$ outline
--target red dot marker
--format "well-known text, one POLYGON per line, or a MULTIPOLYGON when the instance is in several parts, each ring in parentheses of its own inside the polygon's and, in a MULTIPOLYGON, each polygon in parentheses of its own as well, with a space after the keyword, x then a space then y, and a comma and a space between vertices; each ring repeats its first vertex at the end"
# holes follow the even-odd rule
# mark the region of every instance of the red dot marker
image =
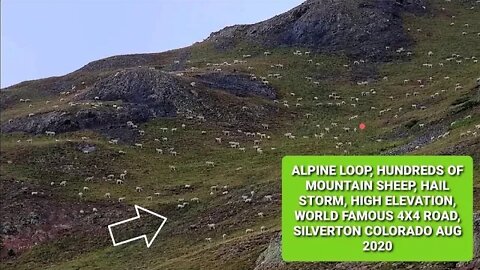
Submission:
POLYGON ((367 127, 366 126, 364 123, 360 123, 359 126, 360 129, 363 130, 367 127))

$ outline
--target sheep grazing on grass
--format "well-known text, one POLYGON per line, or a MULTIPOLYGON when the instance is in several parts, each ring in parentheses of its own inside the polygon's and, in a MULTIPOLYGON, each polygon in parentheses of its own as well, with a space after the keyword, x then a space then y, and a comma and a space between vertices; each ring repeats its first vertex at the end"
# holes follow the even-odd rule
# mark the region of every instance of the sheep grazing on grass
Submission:
POLYGON ((247 234, 252 233, 255 231, 252 229, 246 229, 245 231, 247 234))
POLYGON ((106 193, 105 192, 104 197, 110 199, 111 198, 111 194, 110 193, 106 193))
POLYGON ((177 166, 169 165, 170 172, 171 171, 176 171, 177 170, 176 167, 177 166))
POLYGON ((214 167, 215 165, 215 163, 211 161, 206 161, 206 165, 209 166, 214 167))
POLYGON ((143 190, 143 188, 142 187, 138 187, 138 185, 135 189, 136 192, 142 192, 143 190))
POLYGON ((216 224, 212 223, 211 224, 207 224, 208 229, 211 230, 215 230, 216 228, 216 224))
POLYGON ((118 197, 118 202, 122 202, 125 201, 125 197, 120 197, 119 199, 118 197))
POLYGON ((113 139, 108 142, 111 144, 117 145, 119 140, 117 139, 113 139))
POLYGON ((184 209, 188 204, 189 203, 185 202, 181 204, 177 204, 177 209, 184 209))

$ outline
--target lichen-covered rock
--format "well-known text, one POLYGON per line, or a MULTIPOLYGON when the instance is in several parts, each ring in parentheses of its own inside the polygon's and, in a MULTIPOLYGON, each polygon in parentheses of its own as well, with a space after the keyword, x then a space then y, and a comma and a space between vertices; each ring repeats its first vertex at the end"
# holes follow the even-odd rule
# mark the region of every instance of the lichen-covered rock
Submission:
POLYGON ((426 262, 415 263, 401 262, 393 263, 383 262, 379 263, 361 262, 319 263, 291 263, 287 264, 283 261, 281 253, 281 233, 277 233, 272 239, 268 247, 261 253, 256 262, 255 270, 285 270, 289 269, 293 270, 306 269, 312 270, 331 269, 345 270, 350 269, 458 269, 469 270, 480 269, 480 212, 475 212, 473 217, 474 229, 474 252, 472 261, 468 262, 451 263, 435 262, 428 263, 426 262))
POLYGON ((282 258, 281 251, 281 234, 276 234, 272 239, 269 245, 265 251, 261 253, 261 254, 257 260, 255 270, 262 270, 277 269, 282 270, 280 269, 285 269, 286 264, 284 262, 282 258))

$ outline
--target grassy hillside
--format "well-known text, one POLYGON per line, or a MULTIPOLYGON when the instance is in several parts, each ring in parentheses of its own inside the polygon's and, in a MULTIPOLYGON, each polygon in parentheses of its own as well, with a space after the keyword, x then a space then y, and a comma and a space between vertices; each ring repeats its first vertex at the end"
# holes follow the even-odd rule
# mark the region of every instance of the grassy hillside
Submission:
MULTIPOLYGON (((387 63, 362 63, 361 59, 349 59, 343 55, 314 54, 297 56, 294 51, 307 52, 305 48, 263 48, 245 43, 230 51, 220 52, 207 42, 191 46, 183 77, 190 78, 221 68, 223 72, 241 72, 266 77, 279 94, 278 103, 251 97, 228 97, 248 107, 269 104, 278 108, 278 113, 255 124, 257 129, 237 131, 241 127, 230 127, 208 120, 204 122, 182 118, 153 120, 139 126, 146 133, 136 140, 143 148, 124 142, 112 145, 107 138, 93 131, 85 131, 61 134, 55 136, 18 134, 1 134, 0 180, 3 186, 27 187, 23 193, 10 189, 2 191, 16 200, 35 200, 31 192, 41 192, 42 206, 54 209, 75 205, 74 209, 85 210, 67 215, 74 228, 69 233, 48 236, 11 259, 1 261, 2 269, 239 269, 252 269, 259 254, 264 250, 274 233, 280 229, 280 162, 284 155, 310 154, 314 155, 408 154, 412 155, 441 154, 471 155, 475 161, 475 210, 480 210, 480 128, 480 94, 475 82, 480 75, 480 64, 475 60, 480 57, 480 34, 479 5, 471 1, 433 1, 432 14, 420 17, 410 15, 405 18, 405 28, 416 42, 414 47, 399 51, 397 59, 387 63), (121 212, 113 221, 133 216, 133 204, 138 204, 167 216, 169 220, 153 246, 148 251, 142 241, 113 248, 106 228, 108 212, 114 209, 121 212), (263 133, 270 138, 262 138, 260 144, 263 153, 259 154, 253 147, 259 136, 247 137, 243 132, 263 133), (124 184, 117 185, 114 180, 107 181, 103 178, 113 173, 116 180, 124 170, 128 172, 124 184), (239 142, 246 152, 228 147, 230 141, 239 142), (178 209, 179 198, 190 202, 184 209, 178 209), (250 195, 253 190, 253 201, 246 204, 241 195, 250 195), (79 150, 93 145, 96 151, 86 154, 79 150), (368 127, 364 131, 356 130, 361 121, 368 127), (167 152, 171 147, 178 153, 175 157, 167 152), (292 133, 296 139, 285 138, 284 133, 292 133), (264 195, 273 195, 273 201, 265 200, 264 195), (216 223, 216 230, 208 229, 210 223, 216 223), (243 64, 234 64, 234 60, 248 61, 243 64), (166 153, 158 154, 155 148, 161 148, 166 153), (245 229, 254 229, 254 233, 246 234, 245 229), (230 130, 231 136, 224 135, 223 130, 230 130), (213 185, 220 187, 210 195, 213 185), (281 75, 279 79, 269 76, 277 73, 281 75), (68 181, 65 187, 58 185, 62 181, 68 181), (199 203, 191 202, 191 198, 199 198, 199 203), (284 68, 271 67, 280 63, 284 68), (126 199, 121 203, 116 201, 121 197, 126 199), (222 143, 216 142, 215 138, 222 138, 222 143), (261 124, 269 124, 268 131, 261 124), (95 180, 85 182, 92 175, 95 180), (332 93, 340 98, 331 99, 332 93), (213 168, 205 163, 214 162, 213 168), (246 53, 252 57, 242 59, 246 53), (67 206, 57 206, 60 201, 67 206), (175 172, 168 166, 176 166, 175 172), (136 193, 136 187, 144 190, 136 193), (94 206, 99 212, 91 212, 94 206), (259 231, 263 225, 267 231, 259 231), (268 50, 272 55, 263 55, 268 50), (217 65, 226 62, 232 65, 217 65), (431 68, 422 64, 432 64, 431 68)), ((14 102, 2 107, 2 123, 18 116, 66 108, 73 95, 37 90, 30 85, 9 89, 2 96, 11 100, 32 99, 31 103, 14 102)), ((71 83, 81 88, 81 82, 92 80, 91 74, 71 83)), ((33 203, 25 205, 22 213, 30 213, 33 203)), ((8 206, 1 209, 9 218, 8 206)), ((56 214, 52 212, 48 218, 55 219, 56 214)), ((176 60, 170 53, 168 60, 176 60)))

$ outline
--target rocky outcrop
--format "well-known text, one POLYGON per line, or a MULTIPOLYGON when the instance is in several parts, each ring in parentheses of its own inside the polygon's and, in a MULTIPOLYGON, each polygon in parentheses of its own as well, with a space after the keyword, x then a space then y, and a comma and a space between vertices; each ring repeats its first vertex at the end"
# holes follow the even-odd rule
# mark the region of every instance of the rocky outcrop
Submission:
POLYGON ((261 253, 256 262, 256 266, 254 270, 262 270, 277 269, 282 270, 280 269, 285 269, 286 265, 282 258, 281 251, 281 234, 276 234, 271 240, 269 245, 265 251, 261 253))
POLYGON ((272 87, 268 86, 256 81, 252 81, 249 76, 240 74, 214 73, 208 73, 195 76, 201 83, 207 87, 211 88, 220 89, 225 91, 231 94, 241 97, 257 96, 270 99, 275 99, 277 96, 275 91, 272 87))
POLYGON ((144 122, 156 117, 175 117, 178 110, 196 107, 194 96, 173 76, 162 72, 145 68, 138 68, 121 71, 101 80, 94 84, 91 89, 78 96, 75 101, 78 105, 67 110, 46 112, 29 117, 18 118, 3 124, 1 128, 2 132, 13 132, 17 131, 38 134, 46 131, 67 132, 85 129, 110 129, 120 125, 125 125, 127 121, 144 122), (119 104, 120 109, 111 106, 101 105, 94 107, 85 107, 80 105, 86 102, 101 104, 112 101, 119 104))
POLYGON ((2 124, 1 132, 24 132, 34 134, 40 134, 50 130, 59 133, 88 129, 96 129, 108 134, 117 136, 122 133, 117 130, 125 128, 128 121, 136 123, 143 123, 155 118, 164 117, 175 117, 180 113, 183 117, 190 116, 202 115, 218 122, 233 123, 249 122, 253 119, 275 113, 272 108, 260 107, 253 107, 247 111, 241 111, 242 104, 234 100, 217 99, 209 89, 220 89, 234 96, 241 97, 257 96, 271 99, 276 98, 276 93, 273 88, 264 85, 260 82, 250 80, 248 76, 236 74, 228 74, 220 73, 200 75, 194 78, 182 78, 169 73, 150 68, 136 68, 121 70, 101 79, 77 95, 74 101, 76 105, 71 107, 13 119, 2 124), (194 87, 189 83, 193 80, 197 80, 199 87, 194 87))
POLYGON ((255 270, 272 270, 301 269, 373 269, 394 269, 461 269, 468 270, 479 269, 480 265, 480 212, 475 212, 473 216, 474 246, 474 252, 472 261, 457 263, 455 268, 455 262, 451 265, 442 265, 442 263, 395 263, 389 266, 385 262, 376 264, 368 263, 356 263, 348 262, 342 263, 292 264, 287 264, 283 261, 281 253, 281 233, 277 233, 272 239, 268 247, 261 253, 256 262, 255 270))
POLYGON ((383 59, 388 57, 392 50, 385 50, 387 45, 393 49, 410 45, 411 41, 403 27, 403 22, 401 16, 403 12, 425 13, 427 9, 425 0, 308 0, 301 5, 287 12, 257 24, 232 26, 211 34, 207 41, 214 42, 218 48, 228 48, 240 41, 247 41, 261 44, 267 47, 285 46, 292 47, 310 48, 314 50, 330 52, 343 52, 351 56, 356 56, 364 58, 383 59))
POLYGON ((195 99, 192 93, 174 76, 167 73, 147 68, 136 68, 122 70, 107 78, 96 82, 90 90, 77 98, 81 100, 120 101, 127 104, 142 104, 147 106, 153 115, 164 116, 174 116, 176 109, 180 109, 191 108, 195 99))

